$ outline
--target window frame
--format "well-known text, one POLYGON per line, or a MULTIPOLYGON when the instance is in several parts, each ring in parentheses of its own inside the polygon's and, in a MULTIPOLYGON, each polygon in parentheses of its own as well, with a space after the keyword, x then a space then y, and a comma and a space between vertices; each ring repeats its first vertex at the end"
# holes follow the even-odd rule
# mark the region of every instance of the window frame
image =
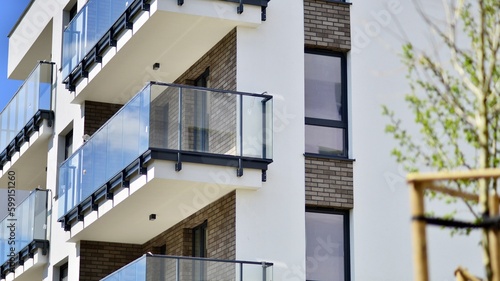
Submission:
MULTIPOLYGON (((305 116, 305 126, 309 125, 311 126, 344 129, 343 140, 343 153, 334 155, 332 154, 326 154, 305 152, 306 156, 333 158, 337 158, 348 159, 349 155, 349 131, 348 108, 347 83, 347 62, 346 53, 319 49, 305 48, 304 55, 309 54, 323 56, 338 57, 341 61, 340 67, 341 79, 341 102, 342 106, 341 113, 341 117, 342 121, 309 117, 305 116)), ((306 74, 304 71, 304 79, 306 78, 306 74)), ((303 95, 307 95, 306 90, 303 95)))
MULTIPOLYGON (((305 211, 307 213, 316 213, 334 215, 341 215, 343 218, 343 230, 344 248, 343 246, 344 254, 344 281, 351 281, 351 276, 350 253, 350 214, 349 210, 339 209, 335 209, 319 207, 314 207, 306 206, 305 211)), ((307 273, 307 266, 306 268, 306 275, 307 273)), ((305 280, 308 281, 313 281, 311 280, 305 280)), ((307 228, 306 231, 307 234, 307 228)))
POLYGON ((59 276, 58 280, 61 281, 67 280, 69 273, 68 262, 67 262, 63 264, 59 267, 59 276), (64 276, 63 272, 66 272, 66 276, 64 276), (67 279, 64 279, 65 278, 67 279))

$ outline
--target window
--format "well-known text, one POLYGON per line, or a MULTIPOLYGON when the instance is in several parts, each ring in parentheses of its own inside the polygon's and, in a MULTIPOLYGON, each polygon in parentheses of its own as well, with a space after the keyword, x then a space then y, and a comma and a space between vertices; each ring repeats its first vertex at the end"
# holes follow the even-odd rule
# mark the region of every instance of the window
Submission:
POLYGON ((59 269, 59 281, 68 281, 68 263, 64 263, 66 264, 61 265, 59 269))
POLYGON ((306 154, 313 154, 329 156, 348 157, 347 142, 347 131, 348 127, 347 116, 347 100, 346 61, 345 54, 312 50, 307 50, 305 54, 305 139, 306 146, 305 149, 306 154))
MULTIPOLYGON (((207 220, 200 225, 192 229, 192 240, 193 244, 192 249, 192 257, 207 257, 206 249, 206 245, 207 237, 206 238, 207 230, 207 220)), ((192 264, 193 268, 193 280, 207 280, 206 275, 206 266, 204 261, 193 260, 192 264)))
POLYGON ((306 213, 306 279, 318 281, 350 281, 349 248, 349 226, 348 211, 343 211, 308 209, 306 213))
POLYGON ((69 11, 69 19, 68 23, 76 16, 77 12, 78 3, 76 2, 71 8, 69 11))
POLYGON ((68 158, 73 152, 73 130, 72 130, 66 134, 65 139, 64 156, 64 160, 68 159, 68 158))
MULTIPOLYGON (((197 151, 208 152, 209 148, 209 141, 208 130, 209 126, 208 121, 208 112, 207 107, 208 101, 207 92, 203 91, 196 91, 194 103, 194 108, 195 112, 194 117, 194 144, 193 150, 197 151)), ((208 88, 208 83, 209 69, 207 68, 203 74, 194 81, 194 85, 200 87, 208 88)))
POLYGON ((205 221, 205 222, 198 226, 194 228, 192 232, 193 250, 192 256, 195 257, 206 257, 206 235, 207 221, 205 221))

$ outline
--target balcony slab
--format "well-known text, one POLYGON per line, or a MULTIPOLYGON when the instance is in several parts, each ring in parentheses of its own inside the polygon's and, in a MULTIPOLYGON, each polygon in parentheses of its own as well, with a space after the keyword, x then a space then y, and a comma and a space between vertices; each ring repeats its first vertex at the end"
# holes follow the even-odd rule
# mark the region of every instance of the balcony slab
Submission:
POLYGON ((146 174, 134 176, 131 180, 129 188, 122 187, 115 192, 112 199, 100 204, 98 210, 86 214, 83 219, 71 227, 69 242, 75 242, 81 240, 106 241, 110 242, 142 244, 204 207, 232 191, 238 189, 246 189, 257 190, 262 186, 261 171, 256 169, 245 169, 245 177, 237 177, 235 168, 192 163, 183 163, 183 170, 175 172, 175 162, 160 160, 155 160, 148 166, 146 174), (156 220, 150 222, 149 218, 150 214, 156 214, 156 220), (128 223, 122 223, 125 217, 128 223))
POLYGON ((9 180, 8 178, 9 172, 14 172, 16 181, 16 189, 27 190, 31 190, 37 187, 46 188, 42 186, 46 181, 46 176, 47 154, 50 136, 53 134, 53 125, 49 124, 53 121, 51 121, 44 119, 40 125, 38 130, 33 133, 27 142, 25 142, 21 145, 20 150, 12 155, 11 160, 5 163, 2 170, 0 170, 0 187, 5 188, 7 187, 9 180))

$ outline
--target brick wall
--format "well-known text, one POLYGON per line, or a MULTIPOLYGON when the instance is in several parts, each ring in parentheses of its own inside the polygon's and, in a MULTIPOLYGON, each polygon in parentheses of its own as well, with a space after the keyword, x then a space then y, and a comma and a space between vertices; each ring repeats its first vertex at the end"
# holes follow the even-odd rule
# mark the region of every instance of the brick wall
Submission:
MULTIPOLYGON (((143 245, 143 251, 153 253, 163 245, 165 245, 167 255, 186 256, 192 256, 192 229, 206 221, 207 225, 206 234, 206 253, 208 258, 223 259, 227 259, 231 260, 235 259, 235 191, 232 192, 180 222, 143 245)), ((235 277, 234 265, 227 263, 218 263, 212 262, 205 264, 207 280, 224 280, 228 277, 235 277)), ((180 270, 181 280, 193 280, 192 262, 188 261, 183 261, 180 270)), ((165 280, 174 280, 175 270, 168 270, 158 271, 155 272, 163 272, 165 280)), ((163 262, 164 267, 171 268, 170 261, 163 262)), ((163 265, 151 264, 152 269, 157 268, 163 265)))
POLYGON ((84 113, 85 117, 84 124, 84 134, 91 136, 124 105, 117 104, 105 103, 90 101, 85 101, 84 106, 84 113))
POLYGON ((338 51, 347 51, 351 49, 350 26, 350 4, 330 2, 323 0, 304 0, 304 21, 305 43, 306 47, 318 47, 338 51))
POLYGON ((143 254, 141 245, 128 244, 122 243, 99 242, 93 241, 80 241, 80 281, 97 281, 129 263, 143 254))
MULTIPOLYGON (((231 90, 236 90, 236 29, 230 32, 190 68, 173 83, 192 85, 194 81, 209 68, 208 83, 208 88, 231 90)), ((224 154, 235 150, 236 138, 236 115, 237 101, 236 96, 216 94, 209 92, 203 92, 207 94, 207 103, 208 143, 209 152, 224 154)), ((178 94, 176 89, 165 89, 163 94, 152 102, 152 118, 151 143, 154 147, 178 149, 178 142, 177 126, 178 120, 178 94), (168 130, 168 134, 163 133, 168 130)), ((194 132, 200 129, 194 121, 196 112, 194 104, 195 95, 204 94, 200 91, 190 90, 183 92, 183 119, 182 146, 183 150, 194 150, 194 132)))
POLYGON ((306 195, 306 206, 332 207, 336 208, 349 209, 353 208, 353 166, 351 161, 346 160, 326 159, 322 158, 306 157, 305 164, 306 173, 305 177, 306 195))
POLYGON ((228 259, 235 259, 235 192, 231 192, 218 200, 180 222, 149 241, 143 245, 143 252, 153 252, 161 246, 166 244, 166 255, 191 256, 192 251, 191 230, 205 221, 207 221, 207 257, 211 258, 228 259))
MULTIPOLYGON (((89 241, 80 241, 80 281, 97 281, 146 253, 160 254, 159 250, 165 245, 166 255, 192 256, 192 229, 207 220, 207 257, 222 259, 235 259, 235 192, 233 191, 180 222, 142 245, 89 241)), ((214 263, 207 265, 207 275, 220 276, 224 274, 234 277, 234 265, 214 263)), ((150 263, 150 271, 162 267, 166 267, 166 263, 150 263)), ((182 276, 187 277, 191 272, 190 262, 182 276)), ((166 275, 175 274, 175 270, 164 270, 166 275)))

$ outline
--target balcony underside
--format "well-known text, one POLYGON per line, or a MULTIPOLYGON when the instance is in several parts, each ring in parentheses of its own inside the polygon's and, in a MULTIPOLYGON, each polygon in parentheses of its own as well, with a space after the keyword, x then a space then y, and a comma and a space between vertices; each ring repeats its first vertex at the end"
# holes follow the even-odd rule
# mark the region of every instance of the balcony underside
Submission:
POLYGON ((116 47, 109 47, 101 54, 103 62, 89 64, 83 78, 76 77, 73 83, 76 89, 74 103, 80 103, 86 100, 114 103, 125 103, 142 88, 147 81, 158 81, 171 82, 175 80, 229 32, 237 26, 257 27, 261 22, 261 8, 256 6, 245 6, 245 12, 239 16, 235 11, 235 4, 222 1, 193 1, 180 6, 174 1, 158 0, 151 2, 150 11, 142 11, 134 18, 132 29, 124 29, 116 38, 116 47), (160 67, 157 71, 152 68, 154 63, 160 63, 160 67))
POLYGON ((127 243, 142 244, 204 207, 236 189, 259 189, 262 185, 262 171, 258 169, 245 169, 245 174, 242 178, 237 176, 234 167, 230 167, 193 163, 183 163, 181 171, 176 171, 176 162, 161 160, 150 160, 147 166, 147 170, 142 173, 135 173, 127 182, 128 188, 120 184, 114 191, 111 199, 100 199, 94 207, 78 216, 76 221, 72 221, 67 229, 71 234, 70 241, 88 240, 127 243), (156 220, 150 221, 149 216, 156 213, 156 220), (122 223, 125 217, 127 224, 122 223))
POLYGON ((46 26, 41 26, 38 24, 40 18, 36 18, 41 14, 35 9, 40 7, 40 4, 30 6, 30 11, 25 16, 25 18, 21 24, 17 27, 15 32, 10 36, 9 42, 8 79, 24 80, 29 74, 38 61, 44 60, 49 61, 51 60, 52 47, 52 33, 53 27, 51 19, 46 26))
POLYGON ((36 117, 30 122, 18 136, 15 141, 4 150, 0 159, 0 164, 2 168, 0 171, 0 187, 5 188, 8 186, 9 178, 8 180, 9 172, 15 172, 15 188, 23 190, 31 190, 36 187, 46 188, 43 186, 39 186, 45 184, 46 180, 47 150, 49 143, 49 139, 53 132, 53 112, 44 112, 38 118, 36 117))
POLYGON ((41 280, 43 277, 44 268, 43 265, 47 264, 48 260, 48 255, 49 241, 34 241, 20 252, 16 260, 18 263, 11 271, 8 265, 2 266, 2 276, 0 276, 0 280, 4 280, 9 281, 13 280, 18 281, 24 281, 41 280))

